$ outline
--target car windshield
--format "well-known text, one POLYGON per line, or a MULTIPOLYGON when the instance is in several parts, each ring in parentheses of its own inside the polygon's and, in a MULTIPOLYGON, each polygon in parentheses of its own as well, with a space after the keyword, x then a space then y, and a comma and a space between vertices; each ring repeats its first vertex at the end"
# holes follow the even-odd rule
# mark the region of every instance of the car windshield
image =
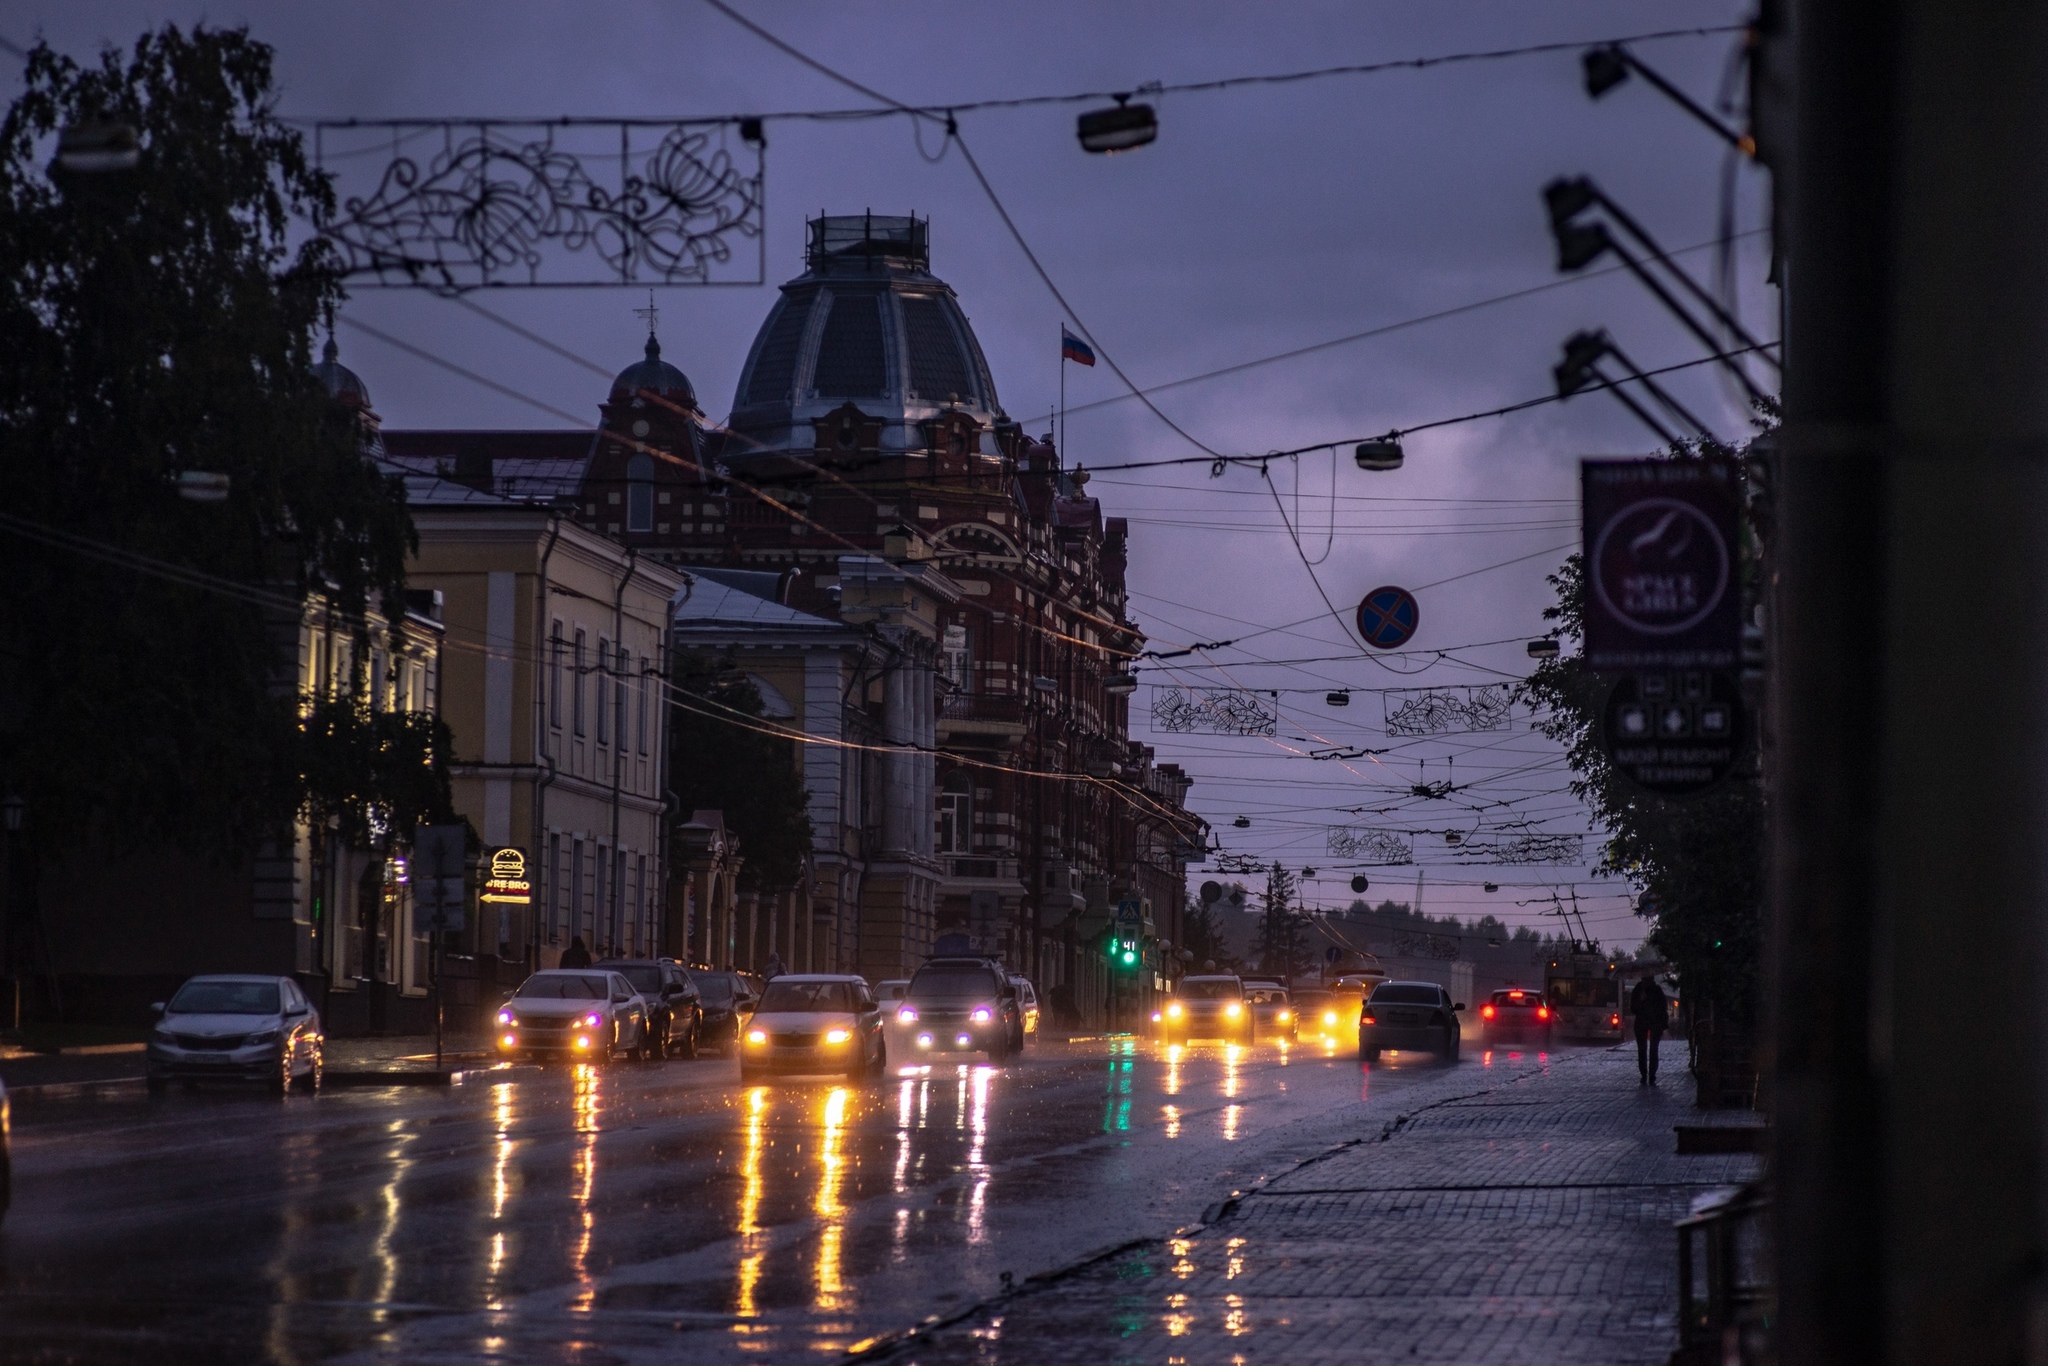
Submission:
POLYGON ((1279 989, 1248 989, 1245 994, 1253 1004, 1285 1004, 1288 999, 1287 991, 1279 989))
POLYGON ((276 984, 265 982, 190 981, 178 991, 167 1007, 168 1012, 195 1014, 224 1014, 275 1015, 280 1011, 280 993, 276 984))
POLYGON ((727 975, 719 973, 693 973, 692 980, 696 983, 703 999, 713 1003, 722 1003, 731 1001, 734 995, 732 981, 727 975))
POLYGON ((1547 985, 1551 1004, 1558 1006, 1611 1006, 1618 1002, 1617 983, 1610 979, 1590 978, 1554 979, 1547 985))
POLYGON ((1243 994, 1240 983, 1233 979, 1186 979, 1182 983, 1178 994, 1185 1000, 1213 1000, 1240 999, 1243 994))
POLYGON ((876 992, 879 999, 892 1001, 902 999, 908 984, 904 981, 884 981, 877 987, 876 992))
POLYGON ((1401 984, 1384 984, 1374 990, 1371 997, 1372 1003, 1439 1005, 1441 1000, 1440 989, 1433 986, 1401 984))
POLYGON ((606 976, 554 973, 536 975, 528 978, 518 989, 516 996, 531 999, 606 1000, 609 994, 609 984, 606 976))
POLYGON ((850 1013, 855 1009, 851 984, 838 981, 795 981, 776 979, 768 983, 756 1010, 761 1013, 834 1012, 850 1013))
POLYGON ((1540 1003, 1540 998, 1533 992, 1522 990, 1505 990, 1494 993, 1492 1000, 1496 1005, 1514 1007, 1528 1007, 1532 1008, 1540 1003))
POLYGON ((1294 994, 1292 1001, 1303 1010, 1317 1008, 1331 999, 1330 993, 1319 991, 1302 991, 1294 994))
POLYGON ((911 981, 905 996, 919 1000, 974 998, 989 999, 997 993, 996 983, 990 971, 979 967, 959 966, 929 968, 919 971, 911 981))
POLYGON ((622 965, 611 967, 611 970, 626 978, 636 991, 648 994, 658 994, 661 987, 661 973, 658 967, 651 965, 622 965))

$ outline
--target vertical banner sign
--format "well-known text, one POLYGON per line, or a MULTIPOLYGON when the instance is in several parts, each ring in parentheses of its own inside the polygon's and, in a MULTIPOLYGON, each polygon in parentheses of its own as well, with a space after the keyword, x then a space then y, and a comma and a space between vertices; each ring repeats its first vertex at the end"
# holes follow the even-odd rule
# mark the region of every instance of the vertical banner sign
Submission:
POLYGON ((1714 787, 1733 770, 1741 752, 1744 715, 1734 671, 1741 644, 1737 473, 1726 461, 1657 460, 1582 461, 1583 545, 1586 582, 1584 647, 1587 666, 1612 678, 1602 715, 1603 739, 1616 771, 1646 791, 1679 798, 1714 787))
POLYGON ((1739 656, 1740 622, 1736 471, 1724 461, 1651 459, 1647 460, 1588 460, 1582 462, 1583 547, 1586 584, 1584 653, 1587 666, 1601 672, 1734 669, 1739 656))

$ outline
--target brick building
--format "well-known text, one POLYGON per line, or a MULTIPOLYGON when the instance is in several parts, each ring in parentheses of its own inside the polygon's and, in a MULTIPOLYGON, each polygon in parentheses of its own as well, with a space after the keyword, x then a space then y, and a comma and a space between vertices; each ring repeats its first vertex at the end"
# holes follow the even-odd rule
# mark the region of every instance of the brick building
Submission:
MULTIPOLYGON (((1087 493, 1085 472, 1066 470, 1050 440, 1032 440, 1001 409, 986 361, 952 289, 930 272, 926 221, 865 215, 811 221, 804 273, 786 284, 751 346, 726 428, 707 423, 690 382, 649 341, 645 360, 620 375, 607 402, 574 514, 592 528, 674 568, 714 566, 772 576, 778 603, 813 618, 850 621, 857 587, 842 565, 879 562, 938 571, 958 598, 927 595, 935 632, 930 702, 938 751, 920 817, 930 822, 928 850, 909 851, 909 864, 931 859, 934 933, 966 933, 1031 975, 1069 1009, 1094 1016, 1104 996, 1101 941, 1114 902, 1137 899, 1147 912, 1147 988, 1169 973, 1181 932, 1186 850, 1201 843, 1201 822, 1183 807, 1188 778, 1129 740, 1122 663, 1144 647, 1124 595, 1129 528, 1087 493)), ((888 971, 894 951, 856 955, 869 974, 888 971)))

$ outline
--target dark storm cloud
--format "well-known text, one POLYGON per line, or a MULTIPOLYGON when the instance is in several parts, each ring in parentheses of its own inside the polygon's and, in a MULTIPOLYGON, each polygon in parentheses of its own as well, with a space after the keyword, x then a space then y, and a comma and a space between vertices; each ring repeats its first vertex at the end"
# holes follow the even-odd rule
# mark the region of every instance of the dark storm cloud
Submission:
MULTIPOLYGON (((1590 102, 1572 52, 1547 56, 1161 99, 1159 142, 1127 157, 1088 158, 1074 146, 1071 108, 1042 108, 963 115, 962 131, 1025 234, 1097 337, 1141 385, 1161 382, 1554 279, 1539 190, 1553 175, 1590 173, 1672 247, 1713 237, 1723 148, 1638 81, 1590 102)), ((860 100, 699 4, 111 4, 17 3, 3 35, 84 52, 168 19, 244 24, 277 47, 286 112, 308 115, 705 114, 856 105, 860 100)), ((893 97, 922 104, 1302 68, 1740 21, 1735 3, 1099 4, 1050 2, 1034 6, 882 3, 748 4, 747 12, 804 50, 893 97)), ((932 216, 934 268, 961 293, 1010 411, 1039 431, 1057 391, 1059 314, 955 152, 929 163, 903 120, 771 125, 767 288, 665 291, 660 300, 665 355, 690 373, 713 416, 721 414, 776 283, 799 270, 805 212, 914 211, 932 216)), ((1561 338, 1580 327, 1608 326, 1645 366, 1692 359, 1699 349, 1626 278, 1610 277, 1159 396, 1160 405, 1209 445, 1246 453, 1369 434, 1544 394, 1561 338)), ((1136 614, 1168 645, 1306 617, 1320 606, 1255 474, 1179 467, 1098 484, 1107 512, 1133 507, 1136 614)), ((1610 401, 1597 394, 1517 416, 1415 435, 1402 473, 1369 477, 1338 460, 1337 492, 1402 499, 1571 499, 1577 456, 1645 449, 1645 435, 1610 401)), ((1257 756, 1252 742, 1164 740, 1200 779, 1192 800, 1238 848, 1322 863, 1321 816, 1276 809, 1368 799, 1295 781, 1349 779, 1325 763, 1257 756), (1266 809, 1250 832, 1230 828, 1232 815, 1266 809)), ((602 381, 433 297, 365 289, 350 306, 356 316, 560 408, 594 415, 602 381)), ((1575 539, 1553 527, 1483 534, 1338 535, 1317 574, 1341 608, 1378 582, 1428 583, 1575 539)), ((358 335, 343 335, 389 425, 551 426, 549 419, 358 335)), ((1459 580, 1422 595, 1427 646, 1512 639, 1538 631, 1554 556, 1459 580)), ((633 360, 641 333, 634 290, 494 295, 490 306, 608 368, 633 360)), ((1129 401, 1076 416, 1068 455, 1095 464, 1190 454, 1188 446, 1129 401)), ((1411 681, 1359 660, 1277 671, 1224 651, 1228 677, 1260 687, 1485 680, 1490 674, 1442 667, 1411 681)), ((1472 523, 1487 505, 1518 523, 1573 520, 1570 504, 1445 504, 1340 502, 1338 524, 1472 523)), ((1721 87, 1734 38, 1659 42, 1642 53, 1703 98, 1721 87)), ((1459 777, 1529 761, 1543 746, 1524 731, 1502 756, 1462 743, 1420 747, 1434 774, 1460 748, 1459 777)), ((1673 388, 1733 434, 1743 418, 1725 387, 1704 369, 1674 379, 1673 388)), ((1345 635, 1330 621, 1251 643, 1267 658, 1339 653, 1345 635)), ((1744 252, 1746 316, 1773 335, 1758 238, 1744 252)), ((1102 367, 1068 374, 1072 402, 1113 396, 1115 379, 1102 367)), ((1348 739, 1370 740, 1377 706, 1314 720, 1348 739)), ((1516 674, 1527 662, 1515 645, 1460 652, 1473 663, 1516 674)), ((1475 888, 1431 893, 1432 909, 1503 910, 1475 888)), ((1304 495, 1330 489, 1331 456, 1298 462, 1304 495)), ((1759 225, 1763 185, 1744 170, 1739 228, 1759 225)), ((1368 775, 1413 781, 1421 767, 1407 756, 1368 775)), ((1320 531, 1331 505, 1308 496, 1303 517, 1320 531)), ((1555 763, 1515 790, 1563 785, 1555 763)), ((1291 492, 1298 466, 1283 461, 1273 474, 1291 492)))

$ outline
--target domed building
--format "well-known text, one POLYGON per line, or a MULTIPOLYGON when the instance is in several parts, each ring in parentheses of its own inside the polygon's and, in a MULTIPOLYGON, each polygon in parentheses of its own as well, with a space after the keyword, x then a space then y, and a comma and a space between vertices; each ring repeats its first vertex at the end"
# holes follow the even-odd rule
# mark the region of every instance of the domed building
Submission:
POLYGON ((728 425, 736 438, 732 453, 850 446, 862 425, 879 423, 871 448, 894 453, 928 446, 927 424, 951 414, 963 415, 979 431, 991 431, 1003 418, 986 360, 952 289, 929 269, 929 223, 915 216, 824 216, 809 222, 805 273, 781 287, 781 297, 758 332, 739 380, 728 425))

